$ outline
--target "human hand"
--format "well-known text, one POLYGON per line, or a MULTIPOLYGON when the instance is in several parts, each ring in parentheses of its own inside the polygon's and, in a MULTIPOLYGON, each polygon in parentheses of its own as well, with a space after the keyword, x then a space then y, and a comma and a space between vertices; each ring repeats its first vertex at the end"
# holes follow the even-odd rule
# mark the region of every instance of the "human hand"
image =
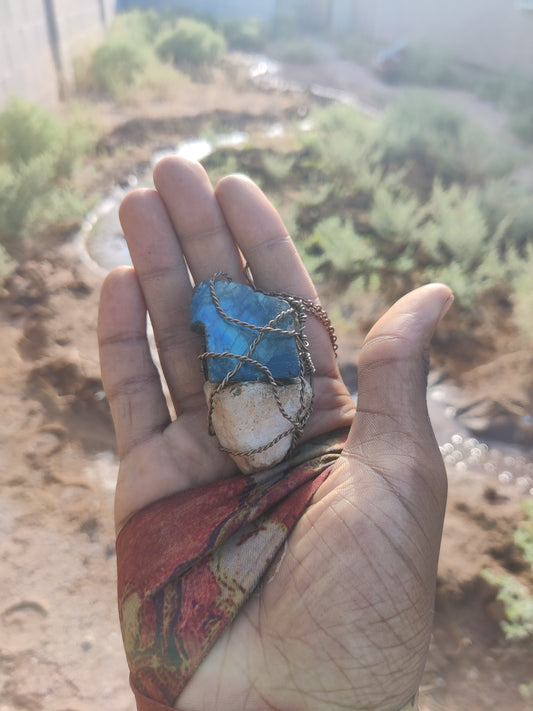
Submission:
MULTIPOLYGON (((275 572, 222 635, 176 701, 182 711, 207 709, 262 710, 266 708, 320 710, 342 708, 396 711, 412 697, 420 681, 430 636, 436 571, 446 493, 445 472, 427 415, 425 396, 429 341, 436 325, 452 299, 448 287, 433 284, 410 293, 391 308, 369 333, 359 357, 358 413, 339 374, 327 331, 312 317, 305 326, 315 367, 313 412, 304 432, 304 438, 352 425, 345 450, 292 533, 275 572)), ((253 182, 232 175, 222 180, 214 190, 200 165, 170 157, 157 164, 154 174, 156 190, 135 191, 125 198, 120 213, 135 270, 121 267, 108 275, 102 290, 99 325, 102 377, 113 415, 121 461, 115 507, 117 531, 138 510, 161 498, 235 473, 235 466, 207 433, 207 413, 199 364, 200 340, 189 328, 191 288, 187 265, 196 284, 221 271, 244 283, 244 263, 249 264, 257 288, 316 300, 316 293, 278 214, 253 182), (166 383, 177 415, 172 421, 157 370, 151 359, 146 332, 146 306, 149 311, 166 383)))

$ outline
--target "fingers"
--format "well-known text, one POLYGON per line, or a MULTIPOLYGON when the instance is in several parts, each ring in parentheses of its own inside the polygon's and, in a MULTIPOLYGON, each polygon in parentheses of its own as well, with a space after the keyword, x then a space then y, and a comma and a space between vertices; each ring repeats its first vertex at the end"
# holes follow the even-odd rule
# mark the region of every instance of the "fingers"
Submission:
POLYGON ((348 450, 358 447, 363 442, 396 434, 408 435, 402 441, 420 441, 424 437, 433 437, 427 413, 426 392, 429 348, 431 339, 438 322, 446 312, 453 299, 450 289, 442 284, 431 284, 411 292, 398 301, 373 327, 365 340, 358 363, 358 397, 357 412, 347 446, 348 450))
POLYGON ((146 309, 141 291, 134 272, 130 267, 120 267, 109 274, 102 287, 98 323, 98 335, 103 385, 109 401, 115 427, 119 454, 122 459, 140 444, 159 434, 167 425, 170 419, 158 373, 151 357, 146 334, 146 309))
POLYGON ((316 299, 317 295, 314 286, 278 213, 257 185, 248 179, 240 176, 228 176, 218 183, 215 194, 226 221, 253 274, 255 284, 259 289, 295 294, 308 299, 316 299))
POLYGON ((208 279, 216 272, 223 271, 236 281, 244 281, 242 257, 238 250, 215 197, 208 175, 200 164, 179 158, 172 157, 161 160, 156 166, 154 172, 154 183, 166 206, 187 262, 196 283, 208 279))
POLYGON ((165 206, 158 193, 152 190, 140 190, 130 193, 124 200, 120 209, 120 217, 132 259, 150 316, 162 366, 176 412, 181 412, 203 401, 203 380, 197 356, 201 348, 200 338, 190 330, 190 307, 192 288, 184 257, 165 206))
MULTIPOLYGON (((245 259, 251 270, 255 284, 261 290, 289 294, 318 302, 317 294, 312 281, 305 268, 280 216, 261 190, 250 180, 237 176, 228 176, 220 181, 216 189, 215 194, 228 226, 245 259)), ((337 376, 336 363, 328 334, 323 325, 310 315, 305 330, 311 344, 311 354, 318 374, 337 376)))

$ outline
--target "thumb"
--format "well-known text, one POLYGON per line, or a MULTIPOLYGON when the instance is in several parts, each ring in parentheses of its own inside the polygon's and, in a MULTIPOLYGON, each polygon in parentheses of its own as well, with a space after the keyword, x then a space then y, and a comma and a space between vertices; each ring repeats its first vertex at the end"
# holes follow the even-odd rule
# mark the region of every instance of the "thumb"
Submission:
POLYGON ((363 345, 358 364, 358 399, 357 412, 347 444, 348 450, 362 442, 407 432, 419 442, 419 436, 431 434, 431 426, 427 415, 426 392, 430 342, 437 324, 450 307, 453 297, 451 290, 443 284, 430 284, 410 292, 392 306, 370 331, 363 345))

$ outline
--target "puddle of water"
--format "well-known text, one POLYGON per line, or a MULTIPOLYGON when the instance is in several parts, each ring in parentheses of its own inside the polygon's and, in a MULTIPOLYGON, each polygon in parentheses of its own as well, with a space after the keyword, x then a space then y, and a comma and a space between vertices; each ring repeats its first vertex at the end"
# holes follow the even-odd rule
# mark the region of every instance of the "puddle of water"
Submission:
MULTIPOLYGON (((129 191, 139 187, 153 187, 151 171, 141 176, 129 176, 127 187, 117 187, 87 217, 77 238, 79 248, 82 253, 87 253, 90 259, 106 271, 122 265, 131 265, 131 260, 118 215, 120 202, 129 191)), ((217 136, 212 140, 200 137, 180 142, 176 146, 155 152, 150 159, 152 168, 161 158, 172 155, 186 158, 190 160, 201 161, 218 148, 241 145, 249 139, 249 135, 242 131, 235 131, 217 136)))
POLYGON ((476 472, 486 475, 488 480, 517 487, 523 495, 533 495, 533 461, 523 448, 517 445, 487 440, 483 441, 472 436, 456 417, 456 408, 449 403, 457 394, 455 386, 443 385, 430 387, 428 391, 428 411, 446 468, 460 475, 476 472))

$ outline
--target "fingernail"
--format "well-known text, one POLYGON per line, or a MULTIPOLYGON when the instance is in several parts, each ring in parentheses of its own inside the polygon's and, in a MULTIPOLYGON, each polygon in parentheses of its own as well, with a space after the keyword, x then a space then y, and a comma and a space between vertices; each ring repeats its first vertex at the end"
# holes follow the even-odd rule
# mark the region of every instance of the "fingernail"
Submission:
POLYGON ((441 312, 439 317, 439 321, 444 318, 454 301, 454 295, 452 292, 444 303, 442 307, 441 312))
POLYGON ((252 179, 252 178, 247 175, 243 173, 232 173, 231 176, 237 178, 241 180, 244 180, 255 185, 256 183, 252 179))

